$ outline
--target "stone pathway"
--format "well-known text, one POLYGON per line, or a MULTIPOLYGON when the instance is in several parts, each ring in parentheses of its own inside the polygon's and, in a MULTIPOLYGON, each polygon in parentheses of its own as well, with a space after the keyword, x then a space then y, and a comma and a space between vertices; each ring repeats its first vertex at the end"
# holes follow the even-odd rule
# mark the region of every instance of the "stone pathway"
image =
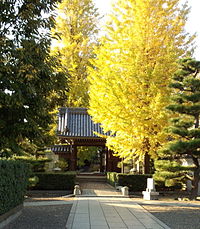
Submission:
POLYGON ((171 229, 158 219, 152 215, 142 207, 135 202, 129 198, 121 196, 123 195, 118 191, 110 185, 102 182, 80 182, 80 186, 82 190, 82 195, 75 198, 67 223, 66 228, 69 229, 117 229, 121 228, 132 229, 171 229))
POLYGON ((106 183, 96 182, 80 182, 80 186, 82 191, 82 196, 91 196, 89 197, 93 196, 110 197, 122 197, 121 192, 117 191, 116 190, 115 188, 110 185, 106 183))
POLYGON ((115 190, 115 188, 107 183, 99 182, 80 182, 80 185, 82 189, 91 189, 106 190, 115 190))
POLYGON ((74 201, 67 223, 66 228, 69 229, 117 229, 121 228, 132 229, 170 229, 169 227, 149 213, 143 208, 132 200, 128 198, 115 198, 93 197, 77 197, 74 201))

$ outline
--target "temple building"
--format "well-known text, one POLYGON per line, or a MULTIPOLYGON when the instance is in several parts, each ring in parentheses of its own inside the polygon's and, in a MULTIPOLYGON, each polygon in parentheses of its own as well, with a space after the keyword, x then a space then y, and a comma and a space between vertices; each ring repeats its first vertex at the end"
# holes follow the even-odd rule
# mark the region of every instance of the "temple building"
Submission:
POLYGON ((59 158, 63 158, 68 161, 69 165, 69 170, 73 171, 77 171, 77 153, 78 147, 83 146, 88 146, 86 147, 94 146, 98 148, 99 164, 99 172, 103 172, 112 171, 120 172, 120 170, 117 166, 120 161, 120 158, 113 156, 113 152, 106 147, 106 137, 110 135, 110 133, 104 133, 104 132, 99 123, 94 123, 91 117, 88 113, 86 108, 60 108, 58 116, 58 125, 57 134, 60 140, 60 144, 56 145, 51 148, 53 152, 59 156, 59 158), (99 137, 104 135, 105 137, 99 137))

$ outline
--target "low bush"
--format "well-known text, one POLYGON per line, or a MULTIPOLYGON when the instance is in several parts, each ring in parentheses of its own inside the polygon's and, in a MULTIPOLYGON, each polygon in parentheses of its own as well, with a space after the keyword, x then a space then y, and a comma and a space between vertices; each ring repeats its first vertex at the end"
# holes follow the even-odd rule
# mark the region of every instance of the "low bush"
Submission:
POLYGON ((147 178, 151 178, 152 176, 153 175, 143 174, 145 175, 141 174, 136 175, 134 174, 118 174, 118 182, 120 186, 127 186, 129 187, 129 191, 135 191, 133 192, 142 191, 146 190, 147 184, 147 178))
POLYGON ((70 172, 65 173, 55 172, 57 173, 50 172, 52 173, 34 173, 34 177, 35 175, 38 179, 36 180, 38 181, 34 187, 32 187, 32 189, 43 190, 73 190, 75 183, 76 173, 70 172))
POLYGON ((181 184, 177 184, 173 186, 167 187, 164 182, 156 180, 155 179, 155 184, 156 190, 160 192, 171 191, 177 191, 182 190, 183 186, 181 184))
POLYGON ((69 163, 67 162, 68 161, 63 158, 61 158, 55 163, 55 167, 57 167, 61 169, 61 171, 64 171, 62 172, 67 171, 68 167, 69 167, 69 163))
POLYGON ((116 172, 107 172, 106 176, 107 174, 107 183, 111 184, 113 186, 118 185, 118 173, 116 172))
POLYGON ((24 195, 25 195, 28 182, 29 172, 29 166, 25 163, 18 161, 12 160, 0 159, 0 215, 1 215, 7 212, 18 205, 22 204, 24 199, 24 195))
POLYGON ((13 158, 16 160, 18 160, 29 164, 31 168, 32 172, 44 172, 45 170, 45 166, 46 162, 50 162, 51 160, 45 157, 27 156, 14 156, 13 158))
POLYGON ((146 190, 147 182, 147 178, 149 178, 153 176, 151 175, 141 175, 129 174, 125 174, 113 172, 108 172, 107 175, 107 182, 112 185, 124 186, 128 186, 129 187, 129 191, 133 191, 137 192, 138 191, 142 191, 146 190))
MULTIPOLYGON (((143 174, 139 175, 133 174, 125 174, 113 172, 108 172, 107 175, 107 182, 113 186, 127 186, 129 187, 129 191, 137 192, 146 190, 147 184, 147 178, 151 178, 152 176, 153 175, 143 174)), ((164 182, 155 181, 155 187, 157 191, 174 191, 179 190, 183 187, 180 185, 178 185, 170 187, 166 187, 164 183, 164 182)))

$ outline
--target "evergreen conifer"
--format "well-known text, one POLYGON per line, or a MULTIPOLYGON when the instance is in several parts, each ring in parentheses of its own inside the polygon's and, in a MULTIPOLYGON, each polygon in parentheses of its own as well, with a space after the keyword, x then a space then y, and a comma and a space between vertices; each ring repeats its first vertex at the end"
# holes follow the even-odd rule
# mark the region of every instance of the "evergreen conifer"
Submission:
POLYGON ((200 128, 199 124, 200 114, 200 62, 190 58, 180 60, 181 66, 173 78, 174 81, 169 85, 173 90, 173 94, 172 99, 173 103, 166 108, 173 113, 174 117, 171 121, 171 126, 169 126, 168 130, 170 134, 170 140, 159 152, 160 159, 156 161, 155 166, 157 171, 155 173, 154 178, 165 182, 166 186, 171 186, 177 183, 181 183, 191 180, 192 185, 191 198, 196 198, 198 191, 198 184, 200 180, 200 128), (183 164, 184 160, 188 161, 192 161, 191 165, 183 164))

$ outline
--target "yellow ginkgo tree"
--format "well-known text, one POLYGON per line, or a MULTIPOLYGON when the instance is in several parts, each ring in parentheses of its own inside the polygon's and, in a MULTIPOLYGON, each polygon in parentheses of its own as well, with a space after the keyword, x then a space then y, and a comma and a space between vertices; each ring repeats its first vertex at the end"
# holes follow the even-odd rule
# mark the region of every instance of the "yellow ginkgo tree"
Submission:
POLYGON ((97 40, 96 36, 98 32, 97 25, 99 15, 96 9, 92 0, 62 0, 58 5, 57 11, 56 26, 54 30, 52 30, 53 37, 58 39, 54 39, 52 47, 52 54, 56 56, 61 63, 63 68, 62 71, 64 71, 69 78, 68 87, 68 98, 65 105, 71 107, 88 107, 88 83, 87 74, 88 76, 87 68, 90 64, 90 59, 93 58, 93 50, 97 40))
MULTIPOLYGON (((166 140, 166 136, 161 130, 166 126, 168 118, 164 109, 169 101, 170 90, 167 86, 177 68, 176 62, 179 58, 188 54, 194 37, 190 37, 185 31, 184 28, 189 10, 187 4, 181 6, 179 0, 117 0, 106 26, 105 35, 101 40, 101 44, 95 51, 97 58, 94 62, 95 68, 90 69, 90 113, 93 117, 94 121, 101 123, 105 131, 111 131, 114 135, 107 138, 107 143, 108 147, 115 151, 117 155, 123 158, 132 158, 136 156, 143 160, 145 155, 149 155, 153 158, 156 157, 156 152, 159 146, 166 140)), ((145 172, 149 172, 147 165, 145 172)))

